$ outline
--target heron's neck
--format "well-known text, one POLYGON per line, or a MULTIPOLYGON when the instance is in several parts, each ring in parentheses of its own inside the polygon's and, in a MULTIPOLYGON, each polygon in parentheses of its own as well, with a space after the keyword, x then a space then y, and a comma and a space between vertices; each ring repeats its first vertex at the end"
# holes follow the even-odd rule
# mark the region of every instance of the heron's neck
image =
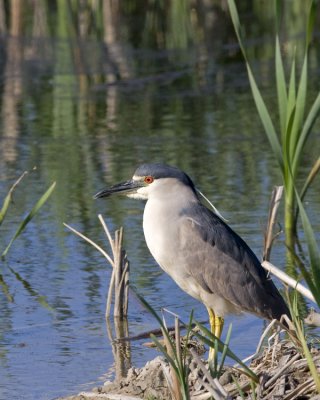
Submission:
POLYGON ((166 190, 161 190, 150 193, 147 202, 146 206, 154 212, 175 213, 180 213, 182 209, 186 208, 195 202, 199 201, 198 197, 190 187, 180 184, 172 185, 166 190))
POLYGON ((177 238, 179 235, 179 224, 178 222, 181 217, 181 210, 187 208, 193 203, 199 201, 196 195, 189 187, 182 185, 170 185, 166 191, 162 186, 158 193, 154 192, 149 195, 144 211, 143 222, 143 229, 147 245, 151 253, 160 266, 166 270, 166 265, 170 264, 170 255, 174 254, 174 250, 168 250, 177 243, 177 238))

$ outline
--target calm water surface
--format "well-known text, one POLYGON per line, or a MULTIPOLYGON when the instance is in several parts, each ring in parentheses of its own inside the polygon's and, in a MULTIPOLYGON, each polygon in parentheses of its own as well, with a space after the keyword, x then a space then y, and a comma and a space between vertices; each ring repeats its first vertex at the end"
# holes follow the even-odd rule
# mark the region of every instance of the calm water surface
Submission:
MULTIPOLYGON (((113 350, 108 333, 115 326, 107 327, 104 315, 111 268, 99 253, 65 228, 64 221, 108 248, 97 214, 102 213, 112 231, 121 226, 125 228, 125 245, 131 264, 131 284, 158 310, 164 306, 187 320, 192 308, 198 320, 207 319, 205 308, 185 294, 156 265, 144 243, 142 228, 143 203, 125 198, 116 198, 94 201, 91 196, 105 186, 130 178, 136 168, 141 162, 162 161, 183 168, 260 257, 262 252, 264 228, 272 186, 281 182, 274 159, 265 138, 252 101, 243 64, 234 61, 228 64, 213 60, 199 68, 197 49, 163 51, 123 49, 122 68, 127 68, 127 75, 108 83, 102 79, 108 72, 92 58, 101 52, 102 43, 82 42, 87 64, 85 74, 75 71, 70 60, 70 41, 61 40, 24 43, 24 58, 10 67, 10 56, 2 67, 1 83, 0 190, 1 201, 17 177, 25 170, 31 171, 15 191, 13 204, 1 230, 0 242, 2 251, 15 231, 18 223, 52 182, 58 182, 52 197, 13 246, 5 262, 1 262, 1 273, 15 301, 9 302, 4 292, 0 290, 0 399, 50 399, 88 389, 114 377, 115 371, 113 350), (50 309, 43 305, 43 295, 50 309)), ((264 322, 252 316, 228 317, 225 325, 233 324, 231 347, 241 358, 253 353, 264 326, 264 322)), ((129 309, 129 335, 135 335, 158 326, 131 294, 129 309)), ((156 355, 155 351, 145 348, 140 340, 129 343, 132 365, 139 366, 156 355)), ((272 108, 274 100, 272 77, 265 71, 272 70, 272 60, 268 59, 257 66, 258 76, 265 86, 265 93, 272 108)), ((320 227, 319 180, 307 200, 316 227, 320 227)), ((277 265, 284 266, 283 236, 274 246, 272 261, 277 265)), ((319 154, 319 140, 310 145, 305 158, 305 165, 319 154)), ((14 39, 14 46, 19 49, 22 42, 14 39)), ((226 46, 220 51, 226 56, 230 49, 226 46)), ((7 50, 12 39, 6 38, 7 50)))

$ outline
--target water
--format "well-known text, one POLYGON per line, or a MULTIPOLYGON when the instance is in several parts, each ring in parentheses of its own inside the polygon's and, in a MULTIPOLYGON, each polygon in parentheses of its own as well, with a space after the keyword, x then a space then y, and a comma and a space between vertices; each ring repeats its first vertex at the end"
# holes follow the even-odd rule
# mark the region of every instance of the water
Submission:
MULTIPOLYGON (((30 171, 15 191, 13 204, 0 232, 1 252, 13 234, 18 224, 52 182, 58 182, 54 194, 23 234, 14 244, 5 262, 1 262, 1 273, 15 301, 9 302, 4 292, 0 290, 0 399, 50 399, 88 389, 114 377, 115 371, 113 352, 104 315, 111 268, 99 253, 64 227, 64 221, 108 248, 97 214, 102 212, 112 232, 121 225, 125 230, 125 245, 131 264, 130 281, 154 308, 166 307, 186 320, 193 308, 199 321, 207 318, 204 307, 185 294, 156 266, 145 245, 141 226, 143 203, 124 198, 94 201, 91 196, 105 186, 128 179, 141 162, 164 161, 184 169, 226 218, 234 229, 241 234, 260 257, 262 252, 263 234, 272 187, 281 181, 276 164, 256 114, 243 65, 230 56, 230 47, 223 44, 215 54, 208 53, 202 64, 198 47, 161 49, 153 45, 135 46, 129 41, 106 55, 101 39, 83 39, 76 45, 56 32, 52 37, 15 39, 4 37, 7 56, 1 67, 0 201, 22 171, 30 171), (82 52, 83 71, 74 67, 79 48, 82 52)), ((233 323, 231 347, 242 358, 254 352, 263 328, 263 322, 252 316, 228 317, 226 324, 233 323)), ((129 335, 135 335, 158 326, 131 293, 129 309, 129 335)), ((271 106, 274 102, 271 71, 272 60, 268 58, 254 65, 271 106)), ((157 353, 144 347, 141 341, 130 342, 131 362, 136 366, 142 365, 157 353)), ((319 182, 315 184, 307 199, 312 220, 319 228, 319 182)), ((277 265, 284 266, 283 235, 274 246, 272 261, 277 265)), ((319 141, 313 141, 304 160, 306 165, 319 154, 319 141)))

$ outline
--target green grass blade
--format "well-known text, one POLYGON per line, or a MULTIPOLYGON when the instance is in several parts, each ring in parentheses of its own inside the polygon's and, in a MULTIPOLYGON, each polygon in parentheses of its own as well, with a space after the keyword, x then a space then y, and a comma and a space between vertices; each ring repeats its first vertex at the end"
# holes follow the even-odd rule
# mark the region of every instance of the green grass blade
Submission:
POLYGON ((135 294, 138 299, 146 309, 147 310, 152 314, 157 321, 159 325, 160 325, 162 329, 166 329, 166 328, 162 320, 152 307, 149 304, 136 290, 134 287, 131 287, 131 289, 135 294))
POLYGON ((249 64, 247 62, 247 68, 249 79, 250 84, 254 100, 262 123, 277 161, 280 167, 282 172, 284 171, 283 157, 282 155, 281 148, 278 137, 276 132, 269 112, 268 111, 264 101, 258 88, 249 64))
MULTIPOLYGON (((319 173, 320 169, 320 156, 315 162, 312 167, 306 179, 299 195, 301 200, 302 203, 308 190, 316 176, 319 173)), ((299 208, 297 207, 295 216, 295 220, 294 224, 296 227, 299 212, 299 208)))
MULTIPOLYGON (((157 321, 161 328, 163 334, 168 340, 171 344, 171 338, 165 325, 162 320, 152 307, 149 304, 132 286, 131 289, 134 292, 138 299, 143 305, 157 321)), ((173 348, 174 351, 174 346, 172 346, 173 348)))
POLYGON ((151 334, 150 333, 150 337, 157 347, 162 353, 170 364, 174 369, 178 376, 179 374, 179 370, 176 365, 175 360, 171 357, 169 355, 166 349, 160 342, 156 337, 155 335, 151 334))
POLYGON ((228 0, 228 6, 230 14, 235 31, 238 41, 240 47, 244 58, 247 62, 247 59, 244 46, 243 45, 241 29, 241 26, 238 13, 237 10, 234 0, 228 0))
POLYGON ((279 31, 281 19, 282 4, 282 0, 275 0, 275 8, 276 26, 276 33, 280 32, 279 31))
POLYGON ((230 324, 228 330, 225 341, 223 350, 221 356, 220 365, 218 373, 218 378, 220 377, 223 371, 223 369, 225 361, 227 354, 227 350, 228 350, 231 337, 232 328, 232 324, 230 324))
POLYGON ((231 377, 233 381, 233 382, 237 388, 239 394, 242 400, 245 400, 246 398, 245 394, 239 382, 235 376, 233 375, 231 375, 231 377))
MULTIPOLYGON (((225 345, 222 341, 212 334, 212 332, 205 327, 203 325, 196 321, 194 321, 198 328, 205 334, 203 335, 195 331, 193 332, 195 336, 197 336, 202 342, 210 347, 214 346, 215 345, 215 341, 217 341, 218 345, 219 351, 223 351, 225 345)), ((258 382, 258 378, 256 374, 242 362, 242 360, 233 353, 230 349, 231 348, 227 348, 226 352, 227 354, 226 355, 232 359, 242 367, 246 374, 252 378, 255 382, 258 382)))
POLYGON ((314 27, 316 16, 316 1, 312 0, 311 0, 310 5, 310 7, 308 17, 306 33, 306 48, 307 50, 309 46, 312 38, 314 27))
POLYGON ((37 213, 40 209, 43 206, 50 196, 55 188, 56 182, 54 182, 49 188, 41 197, 29 213, 24 219, 19 226, 16 232, 6 248, 2 254, 2 258, 5 258, 12 244, 20 235, 24 230, 27 225, 37 213))
POLYGON ((320 280, 320 250, 317 244, 313 230, 308 217, 305 210, 297 191, 296 192, 296 197, 300 213, 302 223, 305 234, 308 250, 310 260, 311 272, 311 277, 310 277, 315 285, 310 289, 320 307, 320 288, 319 284, 320 280), (316 291, 316 293, 313 292, 312 289, 316 291))
POLYGON ((312 276, 305 266, 300 258, 290 249, 287 250, 291 251, 291 256, 293 260, 298 267, 302 275, 302 276, 306 282, 309 289, 311 291, 315 299, 316 303, 318 303, 318 301, 315 297, 316 297, 314 294, 318 295, 317 294, 317 289, 315 284, 313 281, 312 276))
POLYGON ((11 203, 13 191, 14 191, 16 187, 24 177, 27 173, 27 171, 25 171, 17 180, 11 187, 8 192, 8 193, 5 198, 1 209, 0 212, 0 225, 1 225, 7 213, 10 203, 11 203))
POLYGON ((250 84, 253 95, 258 112, 266 133, 274 153, 277 161, 282 171, 283 171, 283 159, 280 144, 270 115, 258 88, 246 55, 245 49, 243 44, 241 31, 241 27, 237 10, 234 0, 228 0, 228 4, 231 17, 235 31, 243 56, 246 62, 247 70, 250 84))
POLYGON ((5 217, 11 201, 12 195, 12 193, 10 189, 4 200, 2 207, 0 211, 0 225, 1 225, 5 217))
MULTIPOLYGON (((292 128, 292 132, 290 136, 290 160, 293 160, 300 134, 303 123, 306 102, 307 88, 307 79, 308 79, 307 75, 308 57, 306 51, 304 59, 298 90, 295 105, 295 116, 292 128)), ((295 172, 293 169, 293 175, 295 172)))
POLYGON ((286 83, 283 64, 280 47, 279 37, 277 33, 276 38, 275 63, 277 92, 279 112, 280 124, 280 128, 281 132, 284 132, 286 128, 287 110, 287 105, 288 99, 287 94, 286 83))
POLYGON ((289 173, 289 169, 291 164, 290 152, 291 140, 292 130, 295 118, 296 110, 294 105, 292 109, 287 124, 284 138, 283 147, 283 154, 285 162, 285 166, 286 174, 285 173, 286 178, 284 181, 285 186, 287 186, 288 180, 288 179, 292 179, 289 173))
POLYGON ((303 125, 301 134, 299 137, 295 153, 292 164, 292 170, 296 172, 298 165, 303 147, 310 134, 314 124, 320 112, 320 94, 319 92, 306 118, 304 125, 303 125))
POLYGON ((289 83, 288 93, 287 104, 287 110, 286 114, 287 118, 286 123, 286 128, 282 133, 282 145, 285 146, 286 144, 288 130, 288 126, 290 119, 290 118, 295 107, 296 101, 296 90, 295 63, 295 55, 294 57, 291 66, 290 78, 289 83))
POLYGON ((300 193, 300 198, 302 202, 304 198, 308 189, 312 183, 317 174, 319 173, 320 169, 320 156, 315 162, 312 167, 310 171, 302 189, 300 193))
POLYGON ((292 307, 294 310, 294 317, 293 319, 298 339, 300 342, 302 347, 303 353, 307 361, 308 366, 316 387, 319 394, 320 392, 320 376, 318 372, 313 358, 310 352, 308 342, 307 344, 303 320, 299 319, 299 315, 297 303, 297 296, 296 293, 294 298, 295 302, 292 307))

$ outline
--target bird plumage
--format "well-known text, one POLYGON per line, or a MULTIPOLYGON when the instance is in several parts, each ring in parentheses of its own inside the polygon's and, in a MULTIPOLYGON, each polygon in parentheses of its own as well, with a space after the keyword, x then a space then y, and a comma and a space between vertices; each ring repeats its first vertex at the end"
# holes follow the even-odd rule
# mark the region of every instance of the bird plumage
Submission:
MULTIPOLYGON (((282 314, 290 315, 287 307, 276 287, 249 246, 217 215, 202 204, 192 181, 189 176, 177 168, 161 164, 143 164, 136 170, 132 179, 99 192, 96 197, 108 196, 114 193, 122 193, 132 197, 147 200, 144 211, 143 225, 146 242, 151 253, 162 269, 168 273, 182 289, 205 304, 209 312, 211 325, 215 317, 222 318, 226 313, 247 311, 268 319, 280 319, 282 314)), ((212 327, 212 331, 220 335, 222 326, 212 327)))

